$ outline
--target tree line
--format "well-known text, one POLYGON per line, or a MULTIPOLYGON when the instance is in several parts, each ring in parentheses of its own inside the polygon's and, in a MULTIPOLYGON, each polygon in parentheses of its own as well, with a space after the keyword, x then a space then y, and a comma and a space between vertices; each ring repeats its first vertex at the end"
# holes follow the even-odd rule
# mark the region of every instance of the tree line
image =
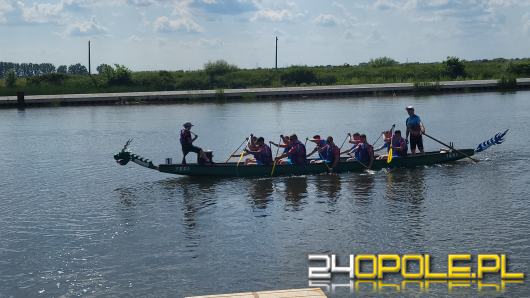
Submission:
POLYGON ((3 78, 10 72, 14 72, 17 77, 31 77, 45 75, 55 73, 68 74, 79 75, 83 75, 88 74, 88 70, 85 66, 79 63, 68 66, 64 65, 56 66, 50 63, 22 63, 4 62, 0 62, 0 77, 3 78))

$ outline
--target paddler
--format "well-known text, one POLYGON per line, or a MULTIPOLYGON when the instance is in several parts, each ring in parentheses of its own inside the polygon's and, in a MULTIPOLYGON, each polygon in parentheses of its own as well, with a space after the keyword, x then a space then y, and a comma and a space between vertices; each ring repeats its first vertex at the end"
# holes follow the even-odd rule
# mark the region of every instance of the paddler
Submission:
POLYGON ((411 153, 414 154, 416 153, 416 146, 422 154, 424 153, 424 149, 422 137, 422 134, 425 133, 425 128, 419 116, 415 114, 414 106, 406 106, 406 110, 409 116, 406 120, 406 128, 407 126, 406 135, 406 139, 408 139, 410 134, 410 143, 411 153))
MULTIPOLYGON (((243 155, 244 156, 251 154, 255 158, 250 158, 245 160, 245 165, 272 165, 272 152, 269 146, 265 144, 265 141, 263 137, 257 138, 253 148, 254 150, 249 148, 244 150, 243 155)), ((239 157, 239 154, 235 154, 231 157, 239 157)))
POLYGON ((289 145, 290 149, 286 152, 279 156, 275 160, 276 162, 297 165, 302 165, 306 164, 306 149, 304 145, 299 141, 297 136, 294 134, 289 137, 289 145), (288 158, 286 162, 280 160, 287 157, 288 158))
POLYGON ((400 157, 405 157, 407 153, 407 145, 406 140, 402 137, 401 132, 400 130, 396 130, 392 139, 392 143, 393 155, 392 153, 393 158, 400 157))
POLYGON ((349 139, 349 143, 354 145, 351 148, 340 153, 341 155, 346 154, 347 154, 355 158, 359 157, 358 156, 358 153, 354 150, 360 142, 360 133, 357 132, 352 135, 353 134, 348 133, 349 139))
MULTIPOLYGON (((384 137, 384 142, 382 146, 376 149, 374 149, 374 153, 375 152, 381 151, 385 149, 386 153, 390 150, 390 148, 392 140, 392 131, 386 131, 382 132, 382 134, 384 137)), ((385 159, 387 158, 387 154, 381 154, 383 155, 378 156, 377 159, 385 159)))
POLYGON ((373 163, 374 157, 374 151, 372 146, 368 143, 367 138, 365 134, 361 134, 359 143, 355 148, 351 149, 355 156, 355 158, 351 158, 346 161, 358 161, 365 167, 369 169, 371 168, 373 163))
POLYGON ((287 153, 290 149, 290 141, 288 136, 280 135, 280 138, 282 143, 280 144, 275 143, 271 141, 270 144, 275 146, 277 147, 284 148, 284 149, 283 153, 287 153))
POLYGON ((326 160, 327 158, 326 151, 322 149, 327 145, 326 141, 321 139, 320 135, 316 135, 311 139, 309 139, 309 141, 315 143, 315 148, 307 155, 307 159, 308 158, 315 153, 318 152, 319 158, 315 159, 316 160, 311 160, 311 163, 313 163, 320 160, 326 160))
POLYGON ((328 136, 323 147, 319 149, 319 154, 321 154, 321 159, 319 160, 314 161, 314 163, 325 163, 330 165, 329 170, 332 171, 332 169, 336 167, 340 160, 340 149, 334 142, 333 137, 329 136, 328 136))
POLYGON ((184 129, 180 130, 180 141, 182 148, 183 155, 182 164, 186 164, 186 155, 190 152, 197 153, 199 157, 203 160, 208 163, 213 163, 207 156, 201 148, 193 145, 193 143, 199 136, 190 131, 193 125, 189 122, 183 124, 184 129), (191 137, 193 133, 194 137, 191 137))

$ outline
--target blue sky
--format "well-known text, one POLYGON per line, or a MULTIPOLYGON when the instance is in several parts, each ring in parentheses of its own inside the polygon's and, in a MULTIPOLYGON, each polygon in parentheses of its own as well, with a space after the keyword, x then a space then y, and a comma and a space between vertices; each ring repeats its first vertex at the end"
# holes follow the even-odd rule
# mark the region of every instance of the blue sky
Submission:
POLYGON ((0 61, 25 62, 50 62, 56 64, 87 63, 86 50, 88 39, 92 41, 93 67, 102 63, 122 63, 134 70, 156 70, 199 69, 209 60, 223 59, 244 68, 269 67, 274 66, 274 37, 279 36, 279 67, 297 64, 318 65, 358 64, 380 56, 388 56, 400 61, 441 61, 447 56, 456 56, 467 59, 530 57, 530 0, 372 0, 343 1, 291 0, 286 1, 266 0, 48 0, 34 1, 0 0, 0 61))

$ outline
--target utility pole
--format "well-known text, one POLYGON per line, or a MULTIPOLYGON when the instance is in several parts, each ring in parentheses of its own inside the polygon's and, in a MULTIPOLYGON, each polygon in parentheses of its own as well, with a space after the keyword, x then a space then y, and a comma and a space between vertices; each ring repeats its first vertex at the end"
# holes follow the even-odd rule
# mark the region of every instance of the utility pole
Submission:
POLYGON ((275 69, 277 69, 278 65, 277 60, 278 62, 278 38, 276 35, 276 40, 275 55, 275 69))
POLYGON ((89 39, 88 44, 88 70, 90 76, 91 74, 91 43, 89 39))

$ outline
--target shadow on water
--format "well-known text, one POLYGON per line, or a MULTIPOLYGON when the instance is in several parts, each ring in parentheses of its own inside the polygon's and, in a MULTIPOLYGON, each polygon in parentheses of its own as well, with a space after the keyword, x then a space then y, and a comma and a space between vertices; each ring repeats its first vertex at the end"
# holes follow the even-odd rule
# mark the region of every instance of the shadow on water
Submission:
POLYGON ((424 227, 424 207, 426 187, 425 184, 425 177, 426 173, 424 168, 415 168, 413 169, 398 169, 387 172, 386 181, 385 197, 389 202, 389 208, 393 216, 400 217, 407 221, 410 233, 406 233, 406 237, 410 237, 409 241, 416 242, 424 238, 424 234, 422 231, 424 227))
POLYGON ((341 189, 341 176, 334 174, 330 175, 328 174, 319 175, 315 176, 315 185, 316 185, 319 197, 327 197, 330 203, 336 203, 339 198, 340 193, 341 189))
POLYGON ((292 208, 294 211, 301 210, 304 203, 303 199, 307 197, 308 193, 307 191, 308 183, 306 176, 296 176, 290 177, 283 178, 285 189, 285 197, 288 206, 292 208))
POLYGON ((349 183, 349 189, 350 187, 349 193, 353 194, 353 199, 354 197, 356 203, 362 206, 366 206, 370 205, 374 192, 374 187, 375 175, 371 173, 352 173, 350 177, 351 183, 349 183))
POLYGON ((272 201, 272 195, 274 191, 274 187, 271 178, 266 178, 264 179, 259 179, 250 181, 250 185, 248 189, 250 197, 250 203, 253 208, 262 209, 266 209, 269 202, 272 201))

